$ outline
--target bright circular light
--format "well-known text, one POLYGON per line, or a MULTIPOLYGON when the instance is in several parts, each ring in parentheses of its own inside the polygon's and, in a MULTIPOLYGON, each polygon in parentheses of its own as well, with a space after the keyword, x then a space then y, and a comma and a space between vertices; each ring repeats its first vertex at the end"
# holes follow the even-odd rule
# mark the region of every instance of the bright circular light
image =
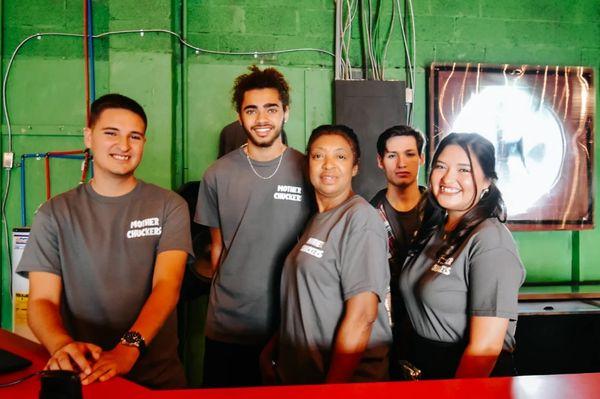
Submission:
POLYGON ((526 212, 543 196, 552 190, 560 176, 565 153, 565 138, 559 121, 550 108, 539 104, 525 89, 507 86, 489 86, 469 99, 453 123, 451 132, 479 133, 492 142, 496 150, 496 167, 498 174, 498 184, 506 203, 509 217, 526 212))

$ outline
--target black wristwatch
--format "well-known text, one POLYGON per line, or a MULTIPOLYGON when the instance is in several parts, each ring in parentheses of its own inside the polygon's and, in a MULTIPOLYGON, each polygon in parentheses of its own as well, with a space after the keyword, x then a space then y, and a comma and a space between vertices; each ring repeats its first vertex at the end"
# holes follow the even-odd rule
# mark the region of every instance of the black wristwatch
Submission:
POLYGON ((126 346, 130 346, 135 347, 139 350, 142 355, 146 352, 146 343, 143 337, 139 332, 135 331, 128 331, 120 338, 120 343, 126 346))

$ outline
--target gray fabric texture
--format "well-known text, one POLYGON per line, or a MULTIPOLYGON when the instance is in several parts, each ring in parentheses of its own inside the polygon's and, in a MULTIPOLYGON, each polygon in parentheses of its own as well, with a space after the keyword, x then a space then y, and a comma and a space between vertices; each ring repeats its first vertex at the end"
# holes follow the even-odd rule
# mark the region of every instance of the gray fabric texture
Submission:
POLYGON ((379 298, 377 321, 373 325, 368 347, 353 377, 354 381, 374 381, 385 380, 388 375, 388 351, 392 340, 389 309, 389 271, 387 259, 387 241, 385 229, 377 212, 362 197, 355 195, 334 209, 315 215, 309 222, 298 243, 287 257, 283 271, 281 293, 282 308, 278 370, 284 384, 323 383, 329 368, 336 331, 343 317, 345 301, 358 294, 365 292, 374 292, 379 298))
MULTIPOLYGON (((206 336, 214 340, 229 343, 253 345, 265 343, 273 333, 278 323, 279 305, 279 291, 281 270, 285 257, 296 242, 310 211, 309 204, 311 200, 304 174, 305 166, 305 156, 289 147, 284 153, 277 173, 270 179, 261 179, 253 172, 242 149, 231 152, 218 160, 208 168, 200 185, 195 221, 200 224, 221 229, 224 245, 221 261, 211 289, 205 330, 206 336)), ((265 177, 271 175, 276 169, 279 162, 277 158, 268 162, 251 161, 256 172, 265 177)))
MULTIPOLYGON (((128 194, 117 197, 105 197, 96 193, 88 183, 51 199, 42 206, 35 217, 30 237, 17 270, 25 276, 32 271, 50 272, 61 277, 63 286, 63 301, 62 312, 65 326, 75 340, 94 343, 105 349, 112 349, 137 318, 151 291, 156 255, 167 250, 180 250, 192 254, 187 203, 175 193, 138 180, 136 187, 128 194)), ((146 354, 140 357, 128 377, 141 384, 153 387, 175 387, 186 383, 177 352, 176 314, 173 312, 148 347, 146 354)))
POLYGON ((510 319, 503 346, 503 350, 512 351, 515 346, 515 334, 518 312, 518 291, 525 278, 525 271, 520 259, 513 237, 506 227, 494 217, 481 222, 454 255, 454 260, 448 275, 431 270, 436 261, 435 254, 443 244, 443 233, 439 232, 432 237, 423 250, 415 259, 408 258, 403 267, 400 279, 400 288, 413 327, 416 333, 425 338, 436 341, 454 343, 466 341, 468 334, 469 318, 473 316, 486 316, 510 319))

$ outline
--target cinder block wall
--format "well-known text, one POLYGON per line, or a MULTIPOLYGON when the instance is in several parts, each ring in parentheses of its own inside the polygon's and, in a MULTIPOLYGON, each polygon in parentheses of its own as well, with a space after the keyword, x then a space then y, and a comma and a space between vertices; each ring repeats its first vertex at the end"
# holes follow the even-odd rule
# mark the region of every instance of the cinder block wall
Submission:
MULTIPOLYGON (((218 133, 223 126, 236 118, 229 101, 232 79, 253 63, 278 66, 288 77, 293 87, 291 120, 287 127, 292 145, 302 151, 312 127, 332 120, 333 57, 315 52, 296 52, 258 57, 200 54, 180 47, 177 40, 166 34, 146 33, 117 35, 95 40, 96 91, 98 95, 111 91, 122 92, 139 100, 149 112, 149 142, 139 177, 172 189, 189 180, 197 180, 216 156, 218 133)), ((445 61, 592 66, 597 74, 600 61, 600 2, 596 0, 508 0, 501 2, 490 0, 414 0, 417 56, 416 114, 415 125, 426 132, 426 110, 425 71, 432 61, 445 61)), ((235 0, 93 0, 95 33, 119 30, 159 28, 180 32, 191 44, 207 49, 231 52, 299 48, 334 49, 334 2, 329 0, 265 1, 235 0)), ((84 98, 82 38, 44 37, 28 41, 15 56, 7 86, 7 104, 11 120, 15 154, 81 148, 81 129, 84 123, 84 98)), ((600 256, 600 228, 580 233, 562 232, 516 233, 530 282, 600 281, 600 267, 596 261, 600 256)), ((29 35, 41 32, 82 33, 82 2, 73 0, 3 0, 2 4, 2 55, 3 74, 16 46, 29 35)), ((44 199, 43 168, 39 161, 28 161, 28 225, 32 219, 34 210, 44 199)), ((58 161, 52 170, 53 195, 77 184, 79 165, 58 161)), ((404 51, 397 26, 389 46, 388 77, 404 77, 404 51)), ((20 193, 16 184, 20 171, 17 167, 13 172, 7 207, 9 229, 20 225, 20 193)), ((9 270, 6 247, 2 246, 2 326, 10 325, 9 270)), ((353 64, 358 66, 361 56, 356 26, 353 31, 353 64)), ((7 151, 7 123, 2 117, 2 148, 7 151)), ((382 13, 390 16, 391 2, 382 4, 382 13)), ((5 193, 7 172, 2 175, 2 189, 5 193)))

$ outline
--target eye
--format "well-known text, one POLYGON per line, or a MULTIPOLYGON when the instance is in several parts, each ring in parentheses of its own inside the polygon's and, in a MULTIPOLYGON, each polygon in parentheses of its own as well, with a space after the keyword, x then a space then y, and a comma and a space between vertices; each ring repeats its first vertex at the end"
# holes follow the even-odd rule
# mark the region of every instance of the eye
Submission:
POLYGON ((397 153, 387 153, 385 156, 386 159, 395 159, 397 155, 395 154, 397 153))
POLYGON ((344 154, 339 154, 338 153, 337 158, 341 160, 346 160, 347 158, 348 157, 344 154))
POLYGON ((464 173, 469 173, 469 174, 471 173, 471 169, 469 168, 459 168, 459 172, 464 173))
POLYGON ((243 112, 247 115, 254 115, 256 112, 256 110, 254 109, 247 109, 243 112))
POLYGON ((109 136, 115 136, 116 134, 116 132, 112 131, 104 131, 103 134, 109 136))
POLYGON ((315 153, 311 154, 311 159, 315 160, 319 160, 323 158, 323 154, 319 153, 315 153))
POLYGON ((140 134, 133 134, 129 137, 131 137, 131 139, 136 140, 142 140, 143 138, 144 137, 140 134))
POLYGON ((441 164, 435 164, 433 167, 433 169, 445 169, 445 166, 441 164))
POLYGON ((404 154, 408 157, 414 157, 418 155, 414 152, 408 152, 404 154))
POLYGON ((276 108, 269 108, 267 111, 267 113, 272 114, 277 114, 279 110, 276 108))

